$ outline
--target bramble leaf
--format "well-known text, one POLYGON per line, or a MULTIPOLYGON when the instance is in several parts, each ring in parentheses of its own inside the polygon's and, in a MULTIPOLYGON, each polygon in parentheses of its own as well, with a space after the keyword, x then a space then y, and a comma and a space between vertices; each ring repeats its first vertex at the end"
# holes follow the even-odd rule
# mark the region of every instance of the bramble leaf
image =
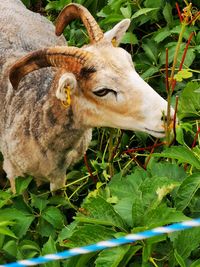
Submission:
POLYGON ((200 83, 196 82, 189 82, 186 86, 181 94, 179 101, 179 104, 178 115, 180 119, 193 117, 195 118, 199 118, 200 116, 200 104, 199 106, 200 100, 200 94, 198 91, 200 87, 200 83))
POLYGON ((177 159, 179 163, 186 163, 190 164, 195 167, 195 168, 200 169, 200 160, 197 156, 190 148, 181 146, 174 146, 169 148, 168 148, 163 151, 164 152, 159 153, 155 153, 151 156, 158 157, 164 157, 168 158, 177 159))
POLYGON ((184 70, 180 70, 174 77, 175 80, 179 82, 180 82, 184 79, 187 79, 192 77, 193 76, 192 72, 191 72, 187 69, 182 69, 184 70))
POLYGON ((58 208, 52 206, 50 207, 49 207, 43 211, 42 215, 41 215, 43 219, 44 219, 48 222, 53 226, 58 229, 61 229, 63 227, 64 223, 63 216, 58 208))
POLYGON ((142 15, 147 15, 147 13, 157 10, 159 9, 157 8, 143 8, 134 13, 132 17, 130 18, 133 19, 134 19, 142 15))
MULTIPOLYGON (((42 249, 42 255, 51 254, 53 254, 57 252, 55 241, 53 240, 51 236, 50 236, 48 240, 44 245, 42 249)), ((55 261, 51 261, 50 263, 45 263, 44 266, 47 267, 60 267, 60 265, 59 261, 55 260, 57 261, 53 260, 55 261)))
POLYGON ((125 256, 128 251, 130 247, 130 245, 124 245, 126 246, 122 246, 106 250, 104 250, 101 252, 99 254, 95 262, 95 267, 118 267, 120 263, 125 256))
POLYGON ((198 172, 199 173, 195 173, 190 176, 189 176, 183 181, 178 190, 177 193, 175 200, 176 205, 177 209, 182 210, 184 210, 189 204, 192 199, 192 198, 200 187, 200 173, 198 172))
POLYGON ((99 224, 104 225, 108 225, 118 227, 122 229, 124 229, 125 225, 122 219, 119 215, 114 209, 113 206, 100 196, 95 196, 97 197, 88 197, 83 204, 82 207, 85 211, 84 214, 79 212, 77 217, 76 218, 77 221, 99 224))

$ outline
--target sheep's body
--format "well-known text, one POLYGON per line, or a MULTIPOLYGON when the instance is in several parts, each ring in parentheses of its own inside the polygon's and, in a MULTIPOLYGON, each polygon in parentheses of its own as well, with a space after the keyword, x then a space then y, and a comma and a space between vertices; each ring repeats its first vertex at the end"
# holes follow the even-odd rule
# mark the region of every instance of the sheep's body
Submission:
MULTIPOLYGON (((15 61, 29 52, 46 47, 60 45, 67 45, 64 37, 56 38, 54 26, 45 18, 40 15, 27 10, 20 0, 5 0, 0 2, 0 97, 0 149, 4 157, 4 169, 12 183, 14 177, 29 174, 37 178, 38 182, 44 179, 48 179, 51 184, 51 189, 56 189, 64 185, 66 168, 82 156, 87 148, 91 138, 91 129, 82 127, 79 130, 73 119, 73 113, 71 108, 65 109, 62 107, 60 102, 55 96, 55 90, 52 89, 59 79, 55 78, 56 73, 54 69, 45 69, 39 70, 27 76, 20 85, 17 91, 14 91, 9 81, 9 68, 15 61)), ((57 73, 58 78, 61 74, 57 73)))

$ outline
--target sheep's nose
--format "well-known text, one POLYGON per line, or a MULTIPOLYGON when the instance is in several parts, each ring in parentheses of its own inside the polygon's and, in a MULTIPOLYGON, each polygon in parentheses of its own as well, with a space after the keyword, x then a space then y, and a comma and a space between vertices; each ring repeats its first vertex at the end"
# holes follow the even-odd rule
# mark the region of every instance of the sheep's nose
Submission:
POLYGON ((163 123, 167 123, 167 116, 166 115, 162 115, 161 120, 163 123))
POLYGON ((169 121, 167 115, 162 115, 161 118, 162 123, 164 128, 165 128, 166 131, 167 127, 169 129, 173 129, 175 123, 177 125, 178 119, 174 117, 174 112, 172 109, 170 116, 170 117, 169 121), (174 121, 175 119, 175 122, 174 121))
MULTIPOLYGON (((163 111, 161 116, 161 120, 165 125, 167 123, 168 119, 168 117, 167 112, 163 111)), ((175 111, 171 106, 170 113, 170 117, 169 121, 172 122, 173 122, 173 121, 175 118, 174 114, 175 116, 175 111)))

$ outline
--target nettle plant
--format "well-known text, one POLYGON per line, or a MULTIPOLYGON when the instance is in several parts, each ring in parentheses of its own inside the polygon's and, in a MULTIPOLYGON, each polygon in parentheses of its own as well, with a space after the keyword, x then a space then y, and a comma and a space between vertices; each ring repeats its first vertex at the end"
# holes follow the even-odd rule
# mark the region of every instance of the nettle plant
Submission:
MULTIPOLYGON (((198 0, 191 3, 187 1, 172 1, 156 0, 136 1, 111 0, 109 1, 74 1, 87 6, 97 18, 102 28, 106 31, 115 23, 124 18, 131 18, 130 30, 125 36, 122 44, 132 55, 136 68, 142 76, 147 81, 164 96, 168 99, 168 105, 174 105, 178 124, 171 125, 169 118, 171 114, 163 114, 166 118, 166 138, 161 140, 155 139, 145 134, 131 132, 112 129, 98 129, 94 132, 93 140, 89 150, 82 161, 75 165, 67 174, 68 183, 60 195, 52 195, 45 186, 37 188, 31 177, 24 179, 19 177, 16 181, 16 194, 12 195, 6 184, 1 187, 0 196, 0 264, 21 259, 33 257, 66 249, 93 243, 131 233, 136 233, 140 231, 192 218, 200 217, 200 141, 199 137, 200 129, 200 72, 199 68, 200 36, 200 13, 198 9, 198 0)), ((74 266, 119 267, 179 266, 183 267, 188 266, 195 267, 200 266, 199 254, 200 246, 200 228, 161 236, 123 246, 51 263, 45 266, 62 267, 74 266)), ((88 38, 80 22, 74 22, 64 31, 70 44, 81 46, 88 38), (76 33, 77 23, 81 29, 76 33)), ((70 1, 61 1, 48 1, 46 8, 47 13, 50 18, 54 18, 59 10, 70 1)), ((26 2, 33 5, 31 1, 26 2)))

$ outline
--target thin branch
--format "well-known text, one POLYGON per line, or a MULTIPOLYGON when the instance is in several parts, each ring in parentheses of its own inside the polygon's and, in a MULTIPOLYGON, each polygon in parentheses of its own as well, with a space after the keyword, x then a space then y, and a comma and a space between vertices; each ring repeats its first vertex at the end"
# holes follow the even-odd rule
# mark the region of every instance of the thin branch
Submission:
MULTIPOLYGON (((179 67, 178 71, 181 71, 185 60, 186 56, 189 46, 190 43, 194 35, 194 32, 192 32, 189 37, 185 47, 181 61, 179 67)), ((172 84, 172 92, 173 92, 176 85, 176 80, 174 80, 172 84)))
POLYGON ((180 22, 182 23, 183 19, 181 13, 178 3, 176 1, 176 5, 175 3, 178 14, 180 22))
POLYGON ((176 122, 177 118, 178 104, 179 97, 177 95, 176 97, 175 108, 174 109, 173 124, 173 130, 174 136, 172 141, 169 146, 171 146, 173 143, 174 145, 174 143, 176 139, 176 122))
POLYGON ((197 19, 200 15, 200 11, 198 12, 197 13, 197 14, 193 17, 189 23, 190 24, 197 19))
POLYGON ((147 169, 147 166, 150 160, 155 149, 159 139, 156 139, 156 140, 153 146, 152 147, 152 148, 149 155, 146 160, 146 163, 144 165, 144 169, 147 169))
POLYGON ((135 148, 129 149, 123 152, 123 153, 127 154, 141 151, 148 151, 153 149, 151 148, 155 148, 166 144, 165 142, 160 142, 162 143, 154 144, 154 145, 141 148, 137 147, 139 148, 135 148))
POLYGON ((124 132, 125 131, 121 130, 121 133, 118 139, 117 145, 115 147, 112 154, 111 160, 112 162, 116 154, 118 148, 121 142, 122 137, 124 132))
POLYGON ((192 147, 190 148, 194 148, 196 145, 197 140, 198 136, 200 133, 200 127, 198 127, 198 129, 195 135, 194 142, 193 140, 192 147))
POLYGON ((94 178, 94 174, 93 176, 92 171, 88 163, 87 156, 86 152, 84 155, 84 162, 89 174, 90 174, 90 178, 92 179, 95 184, 96 184, 97 180, 95 176, 94 178))
POLYGON ((166 76, 165 80, 166 78, 166 91, 169 92, 169 77, 168 62, 168 48, 166 48, 166 65, 165 66, 166 76))

